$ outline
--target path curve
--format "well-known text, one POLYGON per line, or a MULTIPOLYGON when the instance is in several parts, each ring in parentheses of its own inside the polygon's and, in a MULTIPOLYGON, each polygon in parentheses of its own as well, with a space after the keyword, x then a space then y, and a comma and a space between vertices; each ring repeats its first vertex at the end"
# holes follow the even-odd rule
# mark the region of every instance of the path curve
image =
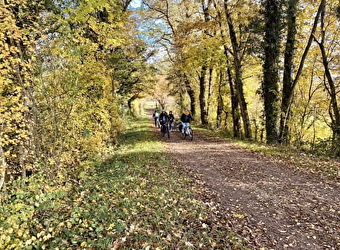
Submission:
POLYGON ((222 139, 214 138, 195 133, 194 141, 182 140, 178 132, 172 132, 170 139, 160 137, 176 165, 182 168, 193 178, 199 179, 202 184, 213 194, 209 199, 220 205, 232 228, 238 233, 249 240, 249 245, 255 249, 280 249, 309 250, 340 249, 340 183, 335 180, 326 180, 316 175, 298 171, 288 164, 265 157, 259 153, 244 149, 232 143, 222 139))

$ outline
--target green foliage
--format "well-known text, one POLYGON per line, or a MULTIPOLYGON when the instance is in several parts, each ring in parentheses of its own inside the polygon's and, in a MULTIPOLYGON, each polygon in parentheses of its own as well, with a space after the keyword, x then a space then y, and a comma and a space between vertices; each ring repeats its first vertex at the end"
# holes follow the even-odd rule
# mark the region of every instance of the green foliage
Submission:
POLYGON ((9 177, 25 175, 27 171, 44 171, 48 178, 55 178, 53 173, 59 173, 63 178, 76 177, 87 160, 101 152, 102 147, 115 144, 123 127, 121 116, 120 100, 124 99, 134 91, 133 95, 143 91, 142 87, 134 88, 133 84, 140 83, 147 75, 148 71, 138 74, 137 69, 145 68, 145 61, 141 60, 144 50, 142 45, 132 38, 135 34, 126 30, 133 27, 121 6, 114 1, 71 1, 61 3, 57 1, 47 1, 21 0, 19 1, 6 1, 0 7, 1 22, 0 43, 2 51, 0 59, 0 126, 0 145, 5 153, 6 173, 9 177), (126 65, 126 69, 134 65, 133 71, 128 71, 124 78, 118 76, 116 70, 121 66, 119 61, 110 61, 117 47, 127 56, 127 61, 135 61, 126 65), (117 86, 123 86, 127 79, 132 79, 128 90, 119 92, 117 86))
POLYGON ((132 125, 120 139, 121 143, 118 147, 107 151, 107 155, 100 162, 87 166, 77 183, 71 182, 51 183, 36 176, 26 179, 26 185, 21 181, 11 182, 13 189, 6 189, 1 193, 0 234, 0 245, 5 249, 139 249, 219 249, 233 245, 234 249, 242 249, 242 241, 236 236, 227 231, 222 225, 214 221, 208 206, 194 198, 194 194, 186 189, 191 181, 182 175, 180 171, 170 164, 161 144, 149 130, 150 120, 134 120, 132 125))
POLYGON ((32 122, 29 112, 29 107, 30 99, 28 95, 32 80, 31 74, 32 68, 31 62, 34 62, 34 58, 31 54, 33 47, 34 36, 38 33, 36 22, 41 6, 35 1, 29 3, 25 0, 18 1, 9 1, 0 6, 0 46, 1 50, 0 61, 0 139, 0 145, 3 149, 5 157, 4 161, 7 167, 4 171, 10 174, 16 175, 32 168, 31 151, 29 150, 32 122), (27 163, 26 167, 22 164, 25 159, 27 163))

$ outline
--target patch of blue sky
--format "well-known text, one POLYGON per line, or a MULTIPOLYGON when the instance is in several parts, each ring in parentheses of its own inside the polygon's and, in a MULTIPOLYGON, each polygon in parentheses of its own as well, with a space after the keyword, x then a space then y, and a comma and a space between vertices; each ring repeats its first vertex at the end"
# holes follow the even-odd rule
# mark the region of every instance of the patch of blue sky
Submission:
POLYGON ((133 9, 137 9, 141 7, 142 5, 141 0, 132 0, 132 2, 130 4, 130 8, 133 9))

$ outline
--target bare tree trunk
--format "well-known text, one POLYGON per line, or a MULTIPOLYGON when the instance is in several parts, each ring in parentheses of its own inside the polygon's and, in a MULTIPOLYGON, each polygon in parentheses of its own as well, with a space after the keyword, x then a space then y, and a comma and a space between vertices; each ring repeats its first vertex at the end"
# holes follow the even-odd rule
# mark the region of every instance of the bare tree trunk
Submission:
POLYGON ((283 85, 282 92, 281 113, 280 117, 279 138, 279 143, 288 143, 288 122, 290 114, 289 109, 289 99, 292 94, 291 86, 292 84, 293 60, 295 52, 296 20, 298 0, 288 0, 287 23, 287 40, 285 50, 284 64, 283 85))
POLYGON ((196 100, 195 93, 190 84, 190 82, 187 76, 185 74, 184 77, 184 81, 187 93, 188 93, 190 101, 190 110, 193 117, 195 117, 196 113, 196 100))
POLYGON ((224 107, 222 94, 222 90, 223 82, 224 82, 223 75, 222 71, 220 71, 219 77, 218 94, 217 92, 218 97, 217 102, 216 121, 216 127, 219 128, 221 127, 222 120, 222 116, 224 107))
MULTIPOLYGON (((227 69, 227 79, 229 83, 231 103, 231 109, 233 125, 233 136, 236 138, 240 138, 241 136, 240 120, 239 103, 234 84, 233 77, 229 66, 227 69)), ((226 37, 223 31, 224 30, 223 28, 221 15, 220 11, 217 12, 219 23, 221 36, 224 42, 224 54, 226 58, 227 65, 230 65, 229 58, 229 49, 226 44, 226 37)), ((225 112, 226 116, 225 121, 225 128, 227 125, 227 118, 228 114, 229 113, 225 112)), ((225 0, 225 12, 227 12, 227 4, 225 0)), ((218 9, 215 1, 215 9, 218 9)))
POLYGON ((314 19, 314 23, 311 32, 310 36, 303 54, 295 77, 292 82, 291 76, 292 72, 291 68, 292 62, 289 60, 292 60, 292 55, 290 55, 288 51, 293 50, 294 44, 288 42, 295 37, 295 23, 291 20, 293 17, 295 22, 295 14, 298 2, 298 0, 291 0, 289 4, 292 4, 291 9, 289 22, 291 22, 291 27, 287 29, 292 29, 288 34, 286 50, 285 61, 285 70, 284 75, 282 95, 281 108, 280 124, 279 137, 279 142, 283 142, 287 141, 288 132, 289 128, 288 125, 290 117, 290 108, 294 91, 297 84, 301 75, 305 61, 313 40, 314 33, 315 33, 322 9, 325 4, 325 0, 322 0, 319 6, 318 11, 314 19))
POLYGON ((230 88, 232 112, 233 126, 233 136, 236 138, 241 138, 241 132, 240 119, 239 104, 239 100, 236 95, 235 92, 235 88, 230 68, 228 68, 227 71, 228 75, 228 79, 230 88))
MULTIPOLYGON (((129 111, 129 113, 133 116, 135 116, 135 114, 134 114, 132 105, 133 101, 134 101, 138 98, 138 94, 136 94, 134 95, 128 99, 127 103, 129 111)), ((163 107, 162 107, 163 109, 165 108, 163 107)))
POLYGON ((212 84, 213 76, 213 68, 209 68, 209 72, 208 89, 208 96, 207 100, 208 98, 207 105, 207 117, 209 117, 210 111, 211 102, 212 90, 212 86, 213 82, 212 84))
POLYGON ((242 70, 241 55, 241 51, 236 35, 230 12, 229 12, 227 0, 224 0, 224 7, 228 25, 229 29, 229 34, 232 46, 233 54, 233 59, 235 75, 235 85, 236 95, 238 99, 243 123, 244 133, 245 138, 250 139, 252 138, 251 125, 247 108, 247 104, 245 100, 243 87, 242 70))
MULTIPOLYGON (((207 125, 208 123, 209 102, 207 102, 206 91, 206 79, 208 68, 208 61, 206 57, 201 68, 199 80, 200 88, 199 99, 200 103, 201 121, 202 125, 207 125)), ((210 6, 211 4, 211 0, 201 0, 201 6, 203 10, 204 17, 204 21, 207 23, 211 21, 211 17, 209 11, 210 6)), ((208 36, 212 35, 208 33, 210 32, 209 31, 206 27, 203 32, 208 36)), ((209 77, 209 85, 211 79, 209 77)), ((213 36, 215 35, 214 33, 213 36)), ((209 101, 209 96, 208 99, 209 101)))
POLYGON ((331 106, 330 113, 330 117, 332 121, 332 126, 331 126, 334 136, 334 144, 336 148, 336 155, 340 156, 340 111, 338 106, 337 93, 336 87, 329 67, 329 60, 324 46, 325 40, 325 28, 324 23, 325 9, 325 5, 324 3, 321 13, 321 28, 322 34, 321 41, 318 41, 315 37, 315 40, 319 46, 321 52, 323 64, 328 85, 327 85, 325 81, 325 86, 330 97, 331 101, 330 106, 331 106))
POLYGON ((206 101, 206 80, 205 80, 207 72, 207 66, 205 65, 204 64, 201 68, 201 70, 199 78, 199 90, 200 88, 199 99, 200 107, 201 117, 200 115, 202 125, 206 125, 208 124, 207 113, 206 106, 207 108, 206 101))

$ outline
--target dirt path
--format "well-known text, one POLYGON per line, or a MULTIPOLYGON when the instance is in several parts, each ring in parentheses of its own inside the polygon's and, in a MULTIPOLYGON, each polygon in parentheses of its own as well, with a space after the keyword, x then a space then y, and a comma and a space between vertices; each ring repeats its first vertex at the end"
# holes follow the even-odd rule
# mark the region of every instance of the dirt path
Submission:
POLYGON ((233 229, 244 237, 249 239, 250 245, 254 249, 299 249, 303 250, 326 249, 340 250, 340 182, 322 179, 316 175, 300 172, 287 164, 269 159, 258 153, 243 149, 222 139, 212 138, 195 133, 194 141, 182 140, 178 132, 173 132, 171 138, 161 138, 176 165, 182 168, 192 177, 198 179, 211 194, 206 200, 219 204, 233 229))

